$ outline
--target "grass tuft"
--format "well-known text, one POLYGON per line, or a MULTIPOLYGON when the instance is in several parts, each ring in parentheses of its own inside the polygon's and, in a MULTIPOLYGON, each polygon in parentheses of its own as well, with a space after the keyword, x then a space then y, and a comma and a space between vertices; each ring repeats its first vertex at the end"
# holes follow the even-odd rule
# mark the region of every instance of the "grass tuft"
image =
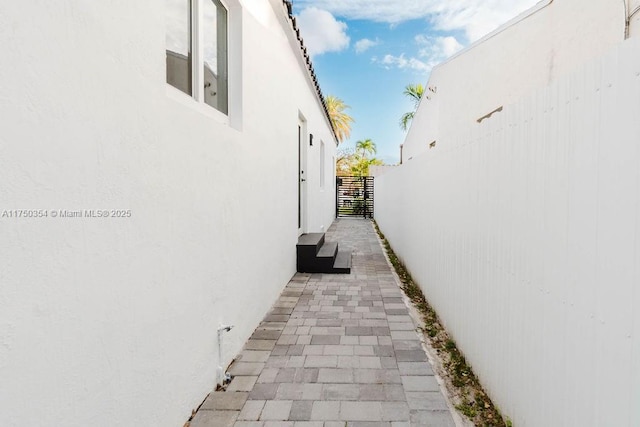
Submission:
POLYGON ((498 410, 484 391, 472 369, 467 363, 465 357, 459 350, 455 342, 441 325, 437 314, 426 299, 421 289, 414 281, 406 267, 396 255, 375 221, 372 222, 383 244, 389 259, 401 281, 401 288, 421 314, 424 324, 421 328, 429 338, 430 345, 435 349, 450 380, 460 401, 455 407, 477 426, 492 427, 514 427, 510 419, 504 420, 498 410))

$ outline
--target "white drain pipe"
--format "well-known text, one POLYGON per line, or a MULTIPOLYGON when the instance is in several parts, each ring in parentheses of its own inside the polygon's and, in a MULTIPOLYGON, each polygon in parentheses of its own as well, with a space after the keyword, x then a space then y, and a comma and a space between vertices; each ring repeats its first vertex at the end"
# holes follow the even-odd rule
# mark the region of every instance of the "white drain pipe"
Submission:
POLYGON ((223 333, 228 332, 233 328, 233 325, 222 325, 217 329, 218 345, 218 357, 219 365, 217 369, 217 384, 221 386, 228 384, 231 380, 231 375, 224 371, 226 370, 222 367, 223 353, 223 333))

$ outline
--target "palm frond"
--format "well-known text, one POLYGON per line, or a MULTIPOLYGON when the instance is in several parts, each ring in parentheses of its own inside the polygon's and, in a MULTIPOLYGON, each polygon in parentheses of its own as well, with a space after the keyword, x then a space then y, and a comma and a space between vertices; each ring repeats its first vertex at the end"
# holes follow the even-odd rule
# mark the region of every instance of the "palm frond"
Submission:
POLYGON ((419 83, 417 84, 408 84, 405 88, 403 94, 411 99, 414 105, 413 111, 405 113, 401 118, 400 123, 400 127, 405 131, 408 129, 409 125, 412 120, 419 105, 421 99, 424 93, 424 86, 419 83))
POLYGON ((350 107, 339 98, 329 94, 325 99, 325 103, 327 107, 333 128, 339 143, 350 137, 351 125, 355 120, 344 111, 350 107))
POLYGON ((408 112, 402 115, 400 122, 400 127, 405 131, 407 130, 415 114, 415 112, 408 112))

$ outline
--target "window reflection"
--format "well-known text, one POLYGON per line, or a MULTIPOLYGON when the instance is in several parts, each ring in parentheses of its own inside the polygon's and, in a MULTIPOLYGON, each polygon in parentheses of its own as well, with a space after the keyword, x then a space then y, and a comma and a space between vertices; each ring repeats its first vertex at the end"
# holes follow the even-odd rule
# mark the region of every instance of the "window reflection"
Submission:
POLYGON ((204 67, 204 99, 207 104, 226 114, 228 113, 227 38, 227 12, 225 8, 219 0, 204 0, 203 5, 204 67))
POLYGON ((190 95, 192 94, 191 41, 191 0, 165 0, 166 40, 166 74, 167 82, 178 89, 190 95))

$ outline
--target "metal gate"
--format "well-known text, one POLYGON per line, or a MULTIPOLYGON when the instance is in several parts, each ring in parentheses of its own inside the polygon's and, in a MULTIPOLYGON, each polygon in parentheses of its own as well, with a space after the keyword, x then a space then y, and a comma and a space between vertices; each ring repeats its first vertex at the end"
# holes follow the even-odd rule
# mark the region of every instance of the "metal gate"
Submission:
POLYGON ((340 217, 355 216, 367 218, 373 218, 374 200, 374 178, 369 176, 365 177, 347 176, 338 176, 336 186, 336 217, 340 217))

